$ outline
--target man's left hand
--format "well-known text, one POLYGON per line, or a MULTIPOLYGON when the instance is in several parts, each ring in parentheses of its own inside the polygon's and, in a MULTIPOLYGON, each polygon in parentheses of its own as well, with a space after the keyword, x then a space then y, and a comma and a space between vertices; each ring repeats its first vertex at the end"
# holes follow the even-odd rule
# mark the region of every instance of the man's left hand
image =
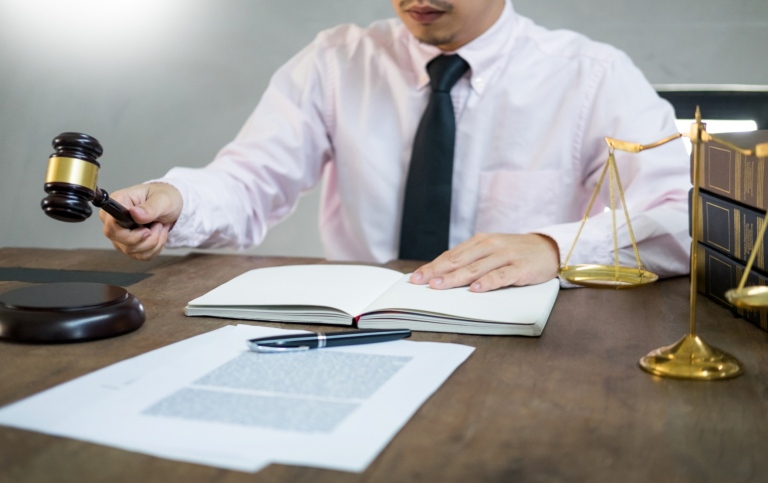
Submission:
POLYGON ((469 285, 472 292, 484 292, 512 285, 518 286, 542 283, 557 276, 559 265, 559 252, 557 244, 551 238, 537 234, 477 234, 468 240, 445 252, 433 261, 417 269, 410 278, 410 282, 421 285, 426 284, 435 289, 445 289, 469 285))

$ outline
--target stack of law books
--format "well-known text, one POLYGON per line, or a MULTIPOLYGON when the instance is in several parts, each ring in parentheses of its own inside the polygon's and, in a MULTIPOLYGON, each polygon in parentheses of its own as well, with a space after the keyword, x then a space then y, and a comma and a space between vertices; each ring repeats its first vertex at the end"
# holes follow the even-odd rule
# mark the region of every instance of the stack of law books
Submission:
MULTIPOLYGON (((696 234, 698 291, 710 298, 732 309, 734 313, 768 332, 768 310, 750 310, 733 307, 724 296, 725 292, 738 286, 752 251, 757 251, 746 285, 768 285, 768 262, 765 257, 768 252, 768 239, 764 238, 759 246, 754 246, 768 210, 768 177, 766 171, 767 158, 743 155, 718 143, 711 142, 704 145, 699 173, 699 229, 696 234)), ((743 133, 717 134, 716 137, 745 149, 753 149, 758 144, 768 142, 768 130, 743 133)))

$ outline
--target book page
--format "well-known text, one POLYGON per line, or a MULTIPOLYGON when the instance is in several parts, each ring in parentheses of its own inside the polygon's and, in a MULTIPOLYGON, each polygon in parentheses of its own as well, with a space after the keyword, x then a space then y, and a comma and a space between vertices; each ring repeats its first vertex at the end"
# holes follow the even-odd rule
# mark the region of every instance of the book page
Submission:
MULTIPOLYGON (((44 410, 56 411, 62 395, 59 388, 47 391, 59 393, 46 398, 46 404, 28 405, 26 399, 0 410, 0 423, 158 456, 245 471, 256 471, 270 462, 363 472, 406 422, 474 350, 463 345, 402 340, 282 354, 260 354, 247 350, 247 339, 295 332, 240 324, 233 330, 199 336, 204 343, 165 358, 153 357, 154 369, 136 379, 119 387, 84 410, 70 412, 46 425, 35 424, 34 414, 44 410), (16 416, 26 414, 26 423, 19 424, 16 416)), ((101 381, 109 382, 110 367, 102 372, 101 381)), ((128 362, 145 367, 140 356, 128 362)), ((115 378, 123 380, 124 368, 115 378)), ((159 350, 166 353, 171 346, 159 350)))
POLYGON ((509 287, 482 293, 471 293, 468 286, 444 290, 431 289, 428 285, 416 285, 408 282, 409 275, 405 275, 385 293, 366 308, 366 313, 377 311, 394 311, 435 314, 462 319, 500 323, 535 324, 544 316, 548 315, 559 290, 559 283, 556 278, 542 284, 520 287, 509 287))
POLYGON ((200 307, 246 307, 307 306, 328 307, 342 311, 352 316, 359 315, 370 302, 374 300, 401 278, 402 273, 385 268, 357 265, 344 265, 319 264, 272 267, 251 270, 225 283, 204 295, 190 302, 187 308, 200 307))
MULTIPOLYGON (((160 368, 184 357, 191 352, 203 350, 227 340, 230 332, 236 330, 236 326, 227 326, 127 359, 16 402, 0 409, 0 424, 65 437, 78 437, 78 434, 56 429, 63 422, 78 415, 90 414, 107 403, 117 394, 146 377, 151 375, 160 368)), ((144 441, 132 443, 118 439, 112 440, 91 440, 97 443, 111 444, 124 449, 169 459, 255 473, 272 462, 266 456, 252 455, 246 458, 214 452, 188 451, 180 447, 155 444, 148 444, 144 441)), ((286 331, 262 328, 260 336, 277 335, 286 331)))

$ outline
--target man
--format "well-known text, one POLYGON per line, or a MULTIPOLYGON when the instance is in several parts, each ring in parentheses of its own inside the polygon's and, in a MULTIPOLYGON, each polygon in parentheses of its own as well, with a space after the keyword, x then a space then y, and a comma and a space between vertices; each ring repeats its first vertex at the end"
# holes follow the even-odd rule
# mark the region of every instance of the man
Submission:
MULTIPOLYGON (((652 142, 675 132, 671 107, 660 99, 625 54, 569 31, 547 31, 515 13, 509 0, 392 0, 400 20, 379 21, 365 29, 347 25, 324 32, 276 73, 258 106, 235 140, 205 169, 174 168, 162 180, 116 192, 113 197, 127 205, 137 222, 153 226, 128 232, 102 212, 105 233, 120 251, 139 259, 150 259, 165 246, 244 247, 261 242, 268 228, 290 214, 299 196, 323 178, 321 234, 328 259, 383 262, 400 257, 402 229, 404 199, 415 134, 431 95, 427 64, 441 54, 458 54, 469 66, 448 92, 454 112, 455 134, 446 252, 416 271, 410 281, 440 289, 466 285, 478 293, 504 286, 540 283, 556 276, 560 262, 568 252, 607 157, 605 136, 642 143, 652 142)), ((688 272, 687 193, 689 185, 687 159, 682 143, 672 143, 648 152, 616 155, 636 238, 646 267, 664 277, 688 272)), ((606 186, 569 262, 611 264, 613 257, 611 214, 601 212, 610 200, 606 186)), ((634 265, 635 261, 627 228, 619 223, 619 257, 634 265)), ((409 197, 423 185, 409 184, 409 197)))

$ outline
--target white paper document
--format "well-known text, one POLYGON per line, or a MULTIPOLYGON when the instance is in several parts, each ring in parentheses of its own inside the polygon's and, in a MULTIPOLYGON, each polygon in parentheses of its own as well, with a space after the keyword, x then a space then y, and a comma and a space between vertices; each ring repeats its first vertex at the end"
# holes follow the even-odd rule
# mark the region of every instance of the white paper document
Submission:
POLYGON ((475 349, 457 344, 400 341, 280 354, 260 354, 247 350, 245 340, 296 331, 242 325, 223 328, 114 365, 0 409, 0 424, 75 438, 167 458, 244 471, 255 471, 272 462, 360 472, 364 470, 427 398, 428 398, 475 349))

